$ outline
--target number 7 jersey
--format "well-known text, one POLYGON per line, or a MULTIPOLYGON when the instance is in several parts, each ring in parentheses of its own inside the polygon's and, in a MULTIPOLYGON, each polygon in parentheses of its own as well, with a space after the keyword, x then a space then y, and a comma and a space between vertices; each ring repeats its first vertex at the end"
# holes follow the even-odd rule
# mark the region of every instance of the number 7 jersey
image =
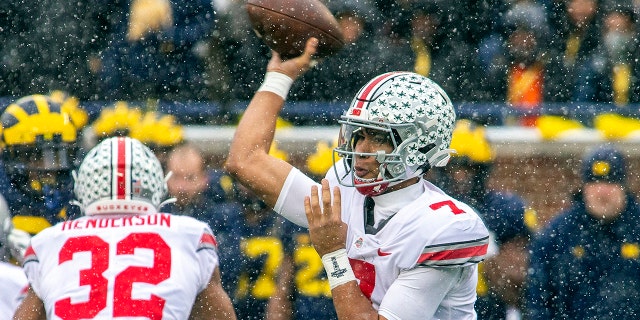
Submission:
POLYGON ((193 218, 162 213, 143 215, 95 216, 62 222, 44 230, 32 238, 31 245, 25 254, 24 269, 34 291, 44 303, 48 319, 110 319, 118 317, 141 317, 151 319, 188 319, 195 297, 206 287, 214 270, 219 265, 216 241, 209 226, 193 218))
MULTIPOLYGON (((451 197, 429 182, 423 179, 417 184, 396 192, 412 193, 412 201, 406 203, 376 230, 367 230, 363 207, 366 198, 354 188, 346 187, 338 184, 335 176, 327 175, 331 185, 339 185, 341 190, 342 220, 348 224, 346 247, 350 261, 361 290, 372 302, 377 310, 383 300, 399 298, 385 295, 402 271, 423 267, 448 268, 473 267, 483 259, 488 247, 489 233, 481 219, 471 207, 451 197)), ((473 293, 472 301, 430 301, 436 304, 454 306, 458 303, 471 307, 468 314, 473 314, 473 303, 475 299, 475 284, 471 287, 458 290, 473 293)), ((389 197, 393 194, 385 194, 377 197, 389 197)), ((407 302, 397 301, 400 306, 407 302)), ((419 294, 430 295, 426 291, 419 294)))

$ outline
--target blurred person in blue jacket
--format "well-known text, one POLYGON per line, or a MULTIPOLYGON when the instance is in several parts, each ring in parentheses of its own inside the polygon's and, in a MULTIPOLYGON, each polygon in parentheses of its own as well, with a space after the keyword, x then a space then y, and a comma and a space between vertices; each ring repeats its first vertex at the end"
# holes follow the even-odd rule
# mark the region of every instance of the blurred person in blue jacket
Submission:
POLYGON ((100 52, 107 44, 107 36, 110 31, 109 25, 110 1, 68 0, 23 0, 19 1, 0 1, 0 8, 0 80, 0 96, 10 96, 15 98, 34 93, 44 93, 57 89, 72 92, 81 99, 95 99, 98 88, 98 84, 93 62, 97 60, 100 52))
POLYGON ((637 17, 631 6, 613 5, 604 11, 602 19, 601 34, 601 41, 591 57, 585 70, 585 75, 577 79, 578 85, 578 94, 576 101, 602 102, 615 103, 618 107, 640 102, 640 42, 637 17))
POLYGON ((532 242, 527 304, 530 319, 638 319, 640 315, 640 230, 640 208, 634 196, 630 194, 626 182, 627 171, 624 154, 614 146, 606 144, 595 147, 584 155, 580 171, 583 182, 570 207, 556 216, 532 242))
POLYGON ((255 320, 263 320, 268 318, 270 298, 276 293, 278 287, 283 285, 283 279, 278 276, 278 271, 283 261, 284 255, 283 230, 293 230, 290 226, 284 227, 292 224, 273 212, 260 198, 239 183, 236 189, 235 201, 230 203, 225 209, 224 216, 224 223, 225 229, 223 237, 218 237, 220 249, 222 282, 225 289, 230 294, 238 319, 255 320))
POLYGON ((206 84, 204 80, 205 70, 206 43, 214 27, 214 14, 212 2, 205 0, 188 1, 184 0, 132 0, 128 1, 114 1, 112 14, 115 25, 108 46, 102 53, 101 77, 105 98, 109 100, 132 100, 149 98, 154 99, 199 101, 207 98, 206 84))
MULTIPOLYGON (((284 251, 283 261, 278 272, 279 281, 285 285, 278 286, 276 291, 269 301, 268 312, 266 320, 329 320, 338 319, 333 303, 330 285, 323 267, 321 258, 311 243, 308 229, 292 224, 284 224, 282 236, 284 251)), ((333 150, 337 145, 337 140, 331 145, 326 141, 319 141, 316 146, 316 151, 306 159, 306 170, 315 180, 320 181, 334 163, 333 150)), ((336 155, 336 160, 341 158, 336 155)))
POLYGON ((457 151, 452 157, 447 167, 437 172, 441 185, 446 191, 476 208, 489 230, 492 240, 486 260, 480 264, 479 280, 477 290, 478 296, 475 307, 479 319, 499 319, 514 320, 523 319, 524 311, 525 284, 529 259, 528 247, 537 225, 537 218, 534 210, 528 207, 523 198, 514 192, 494 190, 488 187, 488 180, 495 157, 494 152, 486 136, 484 127, 466 118, 457 121, 452 137, 451 148, 457 151))
POLYGON ((600 34, 601 14, 605 1, 593 0, 577 0, 555 1, 546 0, 545 7, 551 30, 548 40, 548 84, 546 88, 546 100, 550 102, 564 102, 579 101, 582 94, 581 85, 596 83, 591 74, 589 65, 600 41, 600 34))

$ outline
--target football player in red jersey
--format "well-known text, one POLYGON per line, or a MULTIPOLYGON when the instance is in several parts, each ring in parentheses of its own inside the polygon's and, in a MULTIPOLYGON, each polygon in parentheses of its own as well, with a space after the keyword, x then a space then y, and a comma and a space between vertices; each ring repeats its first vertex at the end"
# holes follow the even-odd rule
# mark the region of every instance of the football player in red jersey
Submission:
POLYGON ((105 139, 88 153, 74 178, 74 192, 84 215, 74 220, 64 221, 42 231, 32 238, 24 258, 23 267, 31 284, 26 297, 16 313, 13 319, 111 319, 119 317, 143 317, 151 319, 235 319, 235 314, 228 296, 221 286, 216 240, 208 225, 191 217, 162 213, 157 210, 166 202, 167 187, 160 163, 150 149, 137 140, 123 137, 105 139))
POLYGON ((288 163, 267 154, 274 137, 276 120, 283 106, 292 82, 309 68, 318 43, 316 39, 309 39, 303 55, 283 62, 277 53, 273 52, 263 84, 253 97, 237 129, 226 164, 226 169, 242 183, 249 187, 277 212, 293 222, 309 228, 312 243, 322 258, 332 292, 333 300, 339 320, 356 317, 363 319, 475 319, 474 303, 476 299, 477 263, 482 260, 487 249, 489 234, 481 219, 471 207, 449 196, 422 177, 430 167, 447 165, 450 151, 449 147, 455 116, 453 107, 446 93, 430 79, 410 72, 389 72, 375 77, 362 87, 339 122, 342 126, 339 144, 335 151, 342 157, 319 184, 288 163))

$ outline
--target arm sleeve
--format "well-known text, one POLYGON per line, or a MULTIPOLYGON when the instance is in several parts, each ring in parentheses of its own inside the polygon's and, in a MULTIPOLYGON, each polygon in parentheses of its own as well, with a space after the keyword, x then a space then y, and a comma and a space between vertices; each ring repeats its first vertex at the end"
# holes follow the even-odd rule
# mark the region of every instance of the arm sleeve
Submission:
POLYGON ((294 167, 290 172, 283 186, 282 190, 274 207, 274 210, 288 220, 302 227, 308 227, 308 223, 304 209, 304 198, 310 194, 311 188, 314 185, 321 186, 294 167))
POLYGON ((30 284, 34 291, 38 296, 42 296, 40 277, 39 277, 41 265, 38 257, 35 252, 33 242, 34 238, 32 238, 32 242, 30 246, 26 250, 22 267, 27 278, 30 284))
POLYGON ((208 226, 204 227, 197 249, 197 254, 199 266, 202 271, 199 277, 199 292, 206 288, 214 271, 219 265, 219 259, 217 251, 217 242, 211 230, 208 226))
POLYGON ((468 301, 467 308, 460 311, 459 317, 452 317, 456 319, 463 319, 465 314, 474 313, 473 307, 476 298, 477 270, 475 266, 456 268, 437 268, 421 267, 403 271, 388 290, 378 310, 379 314, 390 320, 411 319, 430 319, 436 317, 436 313, 440 305, 446 305, 445 300, 450 298, 459 301, 468 301), (447 296, 454 286, 463 286, 468 289, 460 291, 459 296, 453 297, 447 296))

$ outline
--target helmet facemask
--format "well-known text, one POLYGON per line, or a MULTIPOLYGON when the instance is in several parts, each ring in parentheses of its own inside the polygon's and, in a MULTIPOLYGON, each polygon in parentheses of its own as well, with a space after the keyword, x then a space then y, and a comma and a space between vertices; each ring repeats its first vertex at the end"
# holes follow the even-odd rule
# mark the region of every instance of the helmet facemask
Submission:
POLYGON ((338 155, 344 158, 345 171, 352 176, 350 184, 346 184, 342 178, 341 183, 350 186, 357 186, 360 192, 367 195, 377 195, 383 193, 387 187, 426 173, 430 167, 446 165, 451 151, 448 147, 455 118, 455 113, 448 97, 437 84, 426 78, 413 73, 401 72, 383 74, 373 79, 361 89, 340 121, 341 129, 338 146, 335 150, 338 155), (361 153, 355 151, 357 131, 367 129, 379 130, 386 133, 393 149, 391 152, 379 151, 372 153, 361 153), (379 176, 375 179, 365 181, 357 177, 352 168, 353 156, 374 156, 379 164, 379 176), (376 189, 363 191, 363 187, 376 189))

